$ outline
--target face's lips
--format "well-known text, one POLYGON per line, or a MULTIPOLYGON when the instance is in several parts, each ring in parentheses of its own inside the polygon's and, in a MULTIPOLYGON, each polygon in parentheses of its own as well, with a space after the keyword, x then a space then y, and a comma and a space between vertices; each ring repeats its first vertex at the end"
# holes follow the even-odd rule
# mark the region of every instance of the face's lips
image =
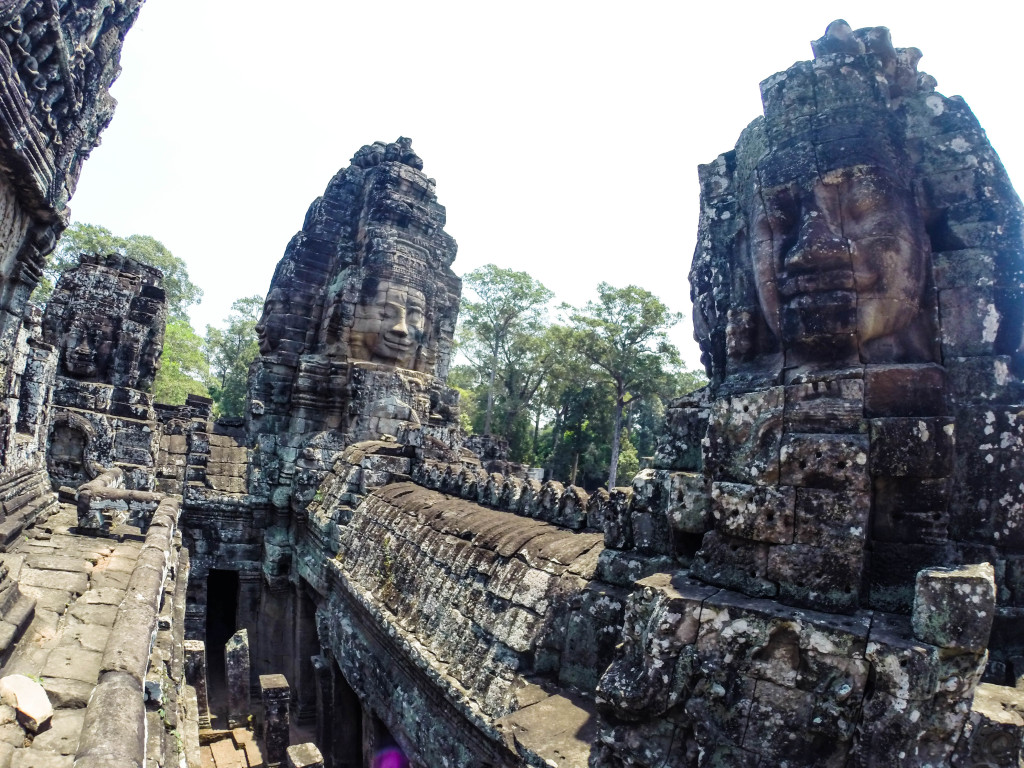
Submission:
POLYGON ((384 334, 383 339, 387 346, 404 351, 410 349, 415 345, 415 341, 410 337, 406 336, 402 337, 394 337, 384 334))
POLYGON ((786 274, 779 274, 778 291, 780 297, 787 299, 801 295, 841 290, 851 290, 855 288, 855 282, 854 273, 849 269, 834 269, 823 271, 809 272, 792 275, 786 274))

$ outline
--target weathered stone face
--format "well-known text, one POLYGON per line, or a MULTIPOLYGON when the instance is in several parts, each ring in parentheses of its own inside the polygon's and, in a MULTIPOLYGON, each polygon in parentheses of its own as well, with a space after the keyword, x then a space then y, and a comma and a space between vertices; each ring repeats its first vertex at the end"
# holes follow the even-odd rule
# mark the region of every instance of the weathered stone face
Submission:
POLYGON ((752 236, 750 249, 759 303, 770 330, 787 348, 798 346, 807 335, 855 336, 867 351, 873 341, 890 336, 905 328, 922 309, 927 249, 922 222, 908 186, 891 169, 860 166, 852 156, 849 166, 821 175, 809 168, 771 189, 758 188, 753 211, 747 213, 752 236))
POLYGON ((444 208, 437 203, 433 180, 422 173, 422 161, 412 152, 410 140, 403 138, 392 144, 377 143, 360 148, 349 167, 337 173, 323 196, 310 206, 303 229, 292 239, 275 275, 257 331, 263 356, 286 354, 320 354, 332 361, 366 361, 445 376, 449 362, 462 282, 450 270, 457 246, 444 231, 444 208))
POLYGON ((113 318, 75 318, 60 342, 61 354, 61 372, 74 378, 92 380, 105 378, 109 370, 117 334, 113 318), (88 324, 89 319, 96 320, 95 324, 88 324))
POLYGON ((395 365, 402 368, 414 368, 418 352, 424 336, 426 300, 422 291, 385 280, 368 278, 361 291, 349 337, 350 359, 395 365))
POLYGON ((1019 203, 994 152, 964 104, 935 93, 935 79, 916 70, 921 51, 893 48, 885 27, 852 30, 840 20, 813 44, 816 60, 797 63, 761 83, 764 114, 745 129, 734 149, 700 169, 703 213, 691 276, 696 331, 712 380, 747 389, 755 381, 788 381, 804 372, 864 365, 946 362, 949 357, 1001 354, 1010 356, 1015 370, 1020 367, 1022 327, 1019 305, 1021 278, 1019 203), (952 263, 962 283, 950 286, 952 263))
POLYGON ((109 257, 83 256, 81 265, 62 277, 47 308, 43 323, 44 339, 59 348, 59 373, 76 379, 146 390, 150 388, 157 372, 167 312, 164 290, 159 286, 160 272, 155 269, 113 254, 109 257))

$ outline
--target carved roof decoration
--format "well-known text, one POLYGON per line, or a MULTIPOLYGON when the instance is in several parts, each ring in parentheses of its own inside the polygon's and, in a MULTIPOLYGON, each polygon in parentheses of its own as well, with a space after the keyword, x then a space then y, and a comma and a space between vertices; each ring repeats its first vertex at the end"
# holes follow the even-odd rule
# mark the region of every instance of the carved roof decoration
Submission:
POLYGON ((39 220, 59 222, 66 218, 66 206, 76 186, 83 161, 98 143, 101 131, 109 124, 116 104, 108 89, 119 73, 120 52, 124 36, 137 17, 143 0, 15 0, 0 11, 0 166, 16 186, 21 201, 39 220))

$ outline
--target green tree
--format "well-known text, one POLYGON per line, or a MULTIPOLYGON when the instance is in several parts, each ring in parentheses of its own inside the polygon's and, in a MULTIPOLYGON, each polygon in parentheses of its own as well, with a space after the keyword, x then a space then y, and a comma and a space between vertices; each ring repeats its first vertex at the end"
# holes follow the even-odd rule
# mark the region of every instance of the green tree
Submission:
POLYGON ((574 311, 571 316, 575 347, 578 353, 589 360, 598 376, 611 385, 614 396, 608 487, 613 487, 617 481, 624 408, 630 400, 655 392, 665 376, 666 370, 679 364, 678 350, 667 340, 667 332, 682 316, 672 312, 653 294, 636 286, 617 288, 602 282, 598 287, 598 301, 589 301, 583 309, 574 311))
POLYGON ((184 404, 188 394, 198 394, 204 396, 210 395, 204 382, 210 374, 202 340, 187 321, 179 318, 171 318, 166 324, 161 364, 153 385, 154 401, 174 405, 184 404))
POLYGON ((118 253, 159 269, 163 272, 162 284, 167 296, 169 316, 187 320, 189 307, 200 302, 203 294, 202 290, 190 280, 185 262, 171 253, 163 244, 151 236, 134 234, 125 238, 115 235, 104 227, 76 221, 63 233, 54 251, 48 258, 42 279, 33 296, 33 301, 43 304, 47 301, 61 272, 79 264, 79 255, 83 253, 102 255, 118 253))
POLYGON ((491 433, 495 402, 496 381, 501 383, 514 400, 511 416, 506 411, 505 430, 526 407, 539 386, 524 357, 535 356, 541 351, 531 341, 543 331, 545 308, 553 297, 552 292, 527 274, 489 264, 471 272, 464 277, 465 284, 478 297, 477 301, 462 299, 460 345, 462 350, 486 379, 486 400, 482 432, 491 433), (527 370, 532 374, 529 380, 523 378, 527 370))
POLYGON ((248 367, 259 355, 258 339, 255 329, 261 316, 264 300, 262 296, 255 295, 236 300, 232 305, 231 311, 224 322, 225 328, 206 327, 206 347, 211 375, 209 388, 218 413, 225 416, 239 416, 243 415, 247 391, 248 367))

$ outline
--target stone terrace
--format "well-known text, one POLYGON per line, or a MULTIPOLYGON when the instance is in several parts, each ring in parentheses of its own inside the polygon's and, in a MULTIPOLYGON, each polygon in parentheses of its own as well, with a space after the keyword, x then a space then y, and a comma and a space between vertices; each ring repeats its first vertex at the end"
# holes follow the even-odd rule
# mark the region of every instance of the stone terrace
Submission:
POLYGON ((177 532, 178 502, 165 498, 145 533, 135 526, 121 526, 108 538, 77 533, 77 512, 74 504, 65 503, 47 520, 29 529, 0 558, 18 583, 22 595, 35 600, 34 617, 0 671, 0 676, 19 674, 41 681, 54 710, 51 722, 34 734, 18 725, 13 708, 0 705, 0 766, 28 765, 53 767, 142 765, 177 765, 181 747, 197 752, 199 744, 179 730, 179 692, 183 682, 182 633, 188 560, 177 532))

